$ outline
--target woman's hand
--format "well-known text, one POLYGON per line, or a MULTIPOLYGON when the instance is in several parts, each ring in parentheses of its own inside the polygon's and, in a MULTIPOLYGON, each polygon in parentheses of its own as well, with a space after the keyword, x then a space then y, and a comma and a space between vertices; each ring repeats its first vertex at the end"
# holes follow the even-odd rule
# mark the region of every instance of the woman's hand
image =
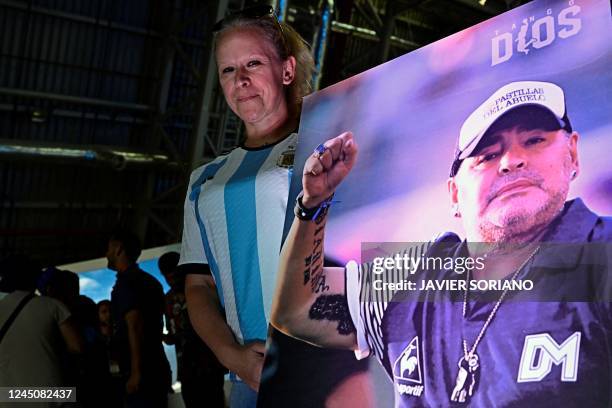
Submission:
POLYGON ((259 341, 243 345, 237 345, 232 348, 231 355, 227 361, 226 366, 229 370, 233 372, 254 391, 258 391, 264 359, 265 344, 259 341))

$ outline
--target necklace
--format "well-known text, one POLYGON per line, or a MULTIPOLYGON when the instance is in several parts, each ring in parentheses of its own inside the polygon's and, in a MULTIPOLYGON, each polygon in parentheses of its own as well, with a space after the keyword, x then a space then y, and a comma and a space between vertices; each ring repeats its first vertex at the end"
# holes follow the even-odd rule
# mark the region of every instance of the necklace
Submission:
MULTIPOLYGON (((459 369, 456 380, 455 386, 451 394, 450 401, 455 402, 466 403, 472 397, 478 385, 480 372, 479 371, 480 367, 479 358, 475 351, 500 306, 508 291, 507 287, 502 293, 493 308, 482 327, 471 349, 468 351, 467 341, 462 339, 464 355, 459 359, 458 365, 459 369)), ((523 262, 515 271, 510 279, 514 281, 520 272, 539 250, 539 245, 523 262)), ((464 294, 462 314, 464 320, 466 316, 468 289, 470 277, 470 270, 468 269, 466 276, 467 284, 464 294)))

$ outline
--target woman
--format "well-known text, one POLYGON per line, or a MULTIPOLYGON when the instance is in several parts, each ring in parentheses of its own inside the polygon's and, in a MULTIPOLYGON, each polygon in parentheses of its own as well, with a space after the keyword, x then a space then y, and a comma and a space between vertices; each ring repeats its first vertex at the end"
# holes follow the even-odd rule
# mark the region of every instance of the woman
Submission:
POLYGON ((241 146, 197 169, 191 175, 185 206, 185 221, 179 267, 181 272, 186 273, 186 294, 190 318, 197 332, 213 351, 223 365, 230 370, 233 383, 230 407, 255 407, 263 362, 264 344, 267 335, 269 314, 274 289, 292 166, 302 97, 311 91, 309 82, 314 66, 308 47, 302 38, 289 26, 276 20, 269 6, 246 9, 216 24, 215 50, 219 79, 227 104, 245 125, 246 138, 241 146), (226 322, 221 309, 225 310, 226 322))

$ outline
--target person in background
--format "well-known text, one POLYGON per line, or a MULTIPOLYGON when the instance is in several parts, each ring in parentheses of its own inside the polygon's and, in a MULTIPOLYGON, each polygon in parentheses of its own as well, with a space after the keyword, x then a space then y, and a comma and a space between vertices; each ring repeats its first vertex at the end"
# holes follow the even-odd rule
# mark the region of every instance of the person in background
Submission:
POLYGON ((193 408, 206 406, 213 408, 223 408, 225 404, 224 389, 224 376, 226 369, 219 363, 214 354, 198 336, 193 329, 189 320, 184 290, 185 280, 177 271, 177 266, 179 259, 179 252, 168 252, 160 257, 158 261, 158 267, 171 289, 165 294, 166 304, 165 312, 167 332, 163 339, 166 344, 175 346, 177 359, 178 379, 181 383, 181 392, 186 408, 193 408))
POLYGON ((110 339, 112 335, 111 306, 111 303, 109 299, 105 299, 97 302, 98 324, 98 329, 100 333, 106 341, 108 343, 110 343, 110 339))
POLYGON ((55 267, 49 267, 45 269, 38 282, 38 287, 39 291, 42 295, 49 296, 62 302, 70 311, 73 315, 77 313, 79 293, 80 292, 79 281, 77 274, 71 271, 65 270, 61 270, 55 267))
POLYGON ((116 392, 112 392, 112 380, 108 363, 105 340, 98 330, 98 316, 96 303, 90 297, 79 295, 76 302, 77 306, 74 312, 74 316, 85 341, 85 350, 79 365, 79 377, 78 382, 79 398, 84 408, 101 408, 115 406, 120 402, 116 392), (99 390, 105 390, 102 394, 99 390))
MULTIPOLYGON (((20 387, 24 386, 41 387, 66 387, 75 385, 68 382, 65 367, 62 363, 65 353, 79 354, 83 352, 83 341, 67 307, 55 299, 35 294, 38 279, 42 273, 38 265, 25 256, 12 256, 0 262, 0 292, 9 293, 0 300, 0 387, 20 387)), ((45 407, 58 407, 56 403, 41 402, 36 406, 45 407)))
POLYGON ((98 335, 104 347, 106 369, 110 378, 110 384, 108 390, 109 397, 112 402, 108 406, 121 406, 124 385, 121 379, 117 353, 117 347, 114 340, 113 333, 113 325, 111 311, 111 301, 107 299, 103 299, 97 303, 97 316, 98 324, 97 329, 98 335))
POLYGON ((110 236, 107 252, 108 268, 117 272, 117 279, 111 294, 111 304, 117 344, 120 369, 125 381, 125 406, 130 407, 167 408, 167 396, 171 380, 170 369, 162 345, 164 302, 164 296, 162 286, 155 278, 138 267, 137 260, 141 252, 141 245, 137 236, 127 230, 117 230, 110 236))
POLYGON ((262 5, 240 11, 215 24, 215 54, 220 84, 226 101, 233 112, 242 120, 247 136, 240 146, 193 171, 189 183, 184 212, 184 226, 179 267, 186 276, 186 293, 190 318, 196 331, 230 372, 232 383, 230 406, 234 408, 259 406, 323 406, 339 383, 348 384, 351 392, 335 396, 348 406, 367 406, 370 399, 366 362, 356 362, 350 351, 324 351, 294 340, 277 332, 270 334, 271 351, 263 376, 264 344, 268 336, 268 323, 279 258, 302 100, 311 90, 310 81, 314 66, 309 47, 292 27, 277 20, 270 6, 262 5), (317 360, 324 360, 335 368, 321 372, 317 360))
POLYGON ((80 290, 78 277, 76 273, 66 270, 62 270, 55 267, 47 267, 38 280, 38 289, 41 294, 56 299, 65 305, 68 309, 83 341, 83 353, 77 356, 69 356, 61 361, 65 366, 65 372, 69 373, 68 382, 77 385, 78 394, 77 401, 86 407, 91 406, 91 401, 97 401, 92 396, 92 383, 95 370, 92 365, 93 359, 93 343, 96 341, 93 330, 86 321, 89 305, 80 298, 79 294, 80 290))

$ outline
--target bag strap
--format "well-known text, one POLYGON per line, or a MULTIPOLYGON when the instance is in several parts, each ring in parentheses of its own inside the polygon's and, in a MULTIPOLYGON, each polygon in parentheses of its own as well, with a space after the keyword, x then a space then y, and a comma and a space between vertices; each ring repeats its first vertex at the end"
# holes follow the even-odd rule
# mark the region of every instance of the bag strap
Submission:
POLYGON ((31 292, 22 299, 4 324, 0 330, 0 343, 10 327, 21 311, 30 300, 35 297, 35 293, 31 292))

